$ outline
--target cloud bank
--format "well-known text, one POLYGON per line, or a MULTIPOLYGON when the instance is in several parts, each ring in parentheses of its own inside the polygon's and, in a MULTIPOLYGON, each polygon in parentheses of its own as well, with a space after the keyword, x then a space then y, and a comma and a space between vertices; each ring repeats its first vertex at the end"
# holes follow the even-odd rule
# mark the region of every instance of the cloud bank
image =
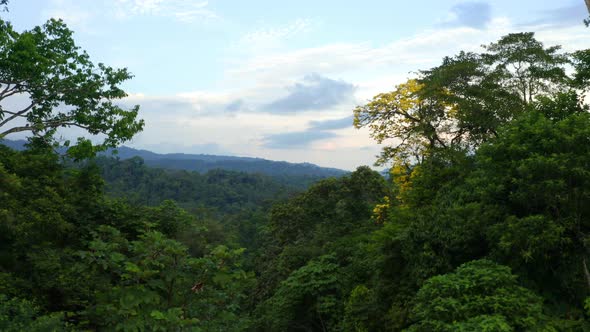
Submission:
POLYGON ((443 24, 444 26, 455 27, 468 27, 476 29, 482 29, 486 27, 488 23, 490 23, 492 19, 492 15, 491 6, 485 2, 473 1, 475 2, 466 2, 460 3, 452 7, 450 11, 450 17, 443 24))
POLYGON ((304 111, 319 110, 324 110, 344 103, 353 99, 355 86, 345 81, 330 79, 315 73, 304 76, 303 80, 286 89, 290 92, 285 96, 280 98, 262 107, 262 110, 279 114, 286 114, 304 111))
POLYGON ((320 131, 308 131, 293 132, 276 134, 265 136, 262 141, 264 147, 274 149, 288 149, 308 147, 312 142, 335 137, 338 135, 330 132, 320 131))

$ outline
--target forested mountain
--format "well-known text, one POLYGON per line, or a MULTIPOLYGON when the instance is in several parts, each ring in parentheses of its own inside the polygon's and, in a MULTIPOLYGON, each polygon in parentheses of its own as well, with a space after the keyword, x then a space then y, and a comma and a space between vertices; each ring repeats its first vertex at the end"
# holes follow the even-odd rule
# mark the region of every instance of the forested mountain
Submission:
MULTIPOLYGON (((145 150, 140 150, 122 146, 115 149, 110 149, 100 154, 114 157, 124 160, 136 157, 141 157, 147 166, 193 171, 204 173, 213 170, 218 169, 250 173, 258 173, 267 175, 280 177, 285 176, 298 176, 307 184, 322 178, 337 176, 342 176, 348 172, 339 169, 322 167, 309 163, 292 163, 281 161, 274 161, 258 158, 227 156, 223 156, 200 154, 185 154, 181 153, 159 154, 145 150)), ((21 150, 25 148, 26 141, 22 140, 5 140, 1 143, 12 148, 21 150)))
POLYGON ((72 40, 72 32, 59 20, 20 34, 0 19, 0 101, 18 92, 29 93, 35 106, 14 112, 0 108, 0 136, 30 130, 30 147, 19 152, 0 143, 0 331, 427 331, 589 331, 590 327, 590 110, 585 96, 590 86, 590 49, 563 54, 558 46, 545 46, 531 33, 511 33, 475 52, 460 52, 353 110, 356 128, 366 127, 377 142, 385 144, 378 163, 391 166, 388 178, 363 165, 350 173, 317 181, 302 191, 272 176, 213 169, 204 173, 151 167, 140 157, 118 160, 96 154, 124 143, 144 127, 136 107, 125 111, 111 102, 125 96, 119 85, 131 76, 124 70, 115 70, 102 64, 95 67, 72 40), (56 152, 55 128, 75 125, 105 139, 100 143, 81 138, 64 153, 56 152), (52 109, 61 103, 72 107, 65 110, 52 109), (10 124, 16 118, 27 124, 10 124))
POLYGON ((306 177, 282 177, 283 183, 276 178, 260 174, 252 174, 216 169, 203 174, 181 170, 174 170, 148 167, 140 157, 122 160, 104 157, 99 157, 91 163, 96 165, 106 183, 105 190, 110 196, 124 198, 135 204, 154 206, 168 199, 176 201, 185 208, 205 208, 222 212, 233 212, 261 207, 273 201, 285 199, 296 192, 304 189, 310 179, 306 177))

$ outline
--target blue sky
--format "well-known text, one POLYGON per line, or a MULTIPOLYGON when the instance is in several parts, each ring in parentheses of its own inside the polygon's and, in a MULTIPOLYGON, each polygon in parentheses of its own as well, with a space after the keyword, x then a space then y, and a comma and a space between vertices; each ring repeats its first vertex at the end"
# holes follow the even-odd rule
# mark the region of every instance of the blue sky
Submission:
POLYGON ((352 129, 352 109, 380 92, 385 92, 412 76, 411 72, 436 66, 445 55, 452 55, 461 50, 478 50, 480 45, 491 42, 510 32, 533 31, 547 45, 561 44, 567 50, 590 48, 590 31, 581 23, 587 14, 583 0, 541 1, 536 0, 458 1, 326 1, 150 0, 11 0, 8 13, 2 14, 19 30, 30 29, 52 17, 61 18, 74 30, 77 43, 90 54, 93 60, 117 67, 126 67, 136 76, 124 86, 130 95, 122 103, 126 105, 140 104, 147 128, 126 145, 161 152, 228 154, 317 164, 348 169, 373 163, 381 147, 369 139, 368 131, 352 129))

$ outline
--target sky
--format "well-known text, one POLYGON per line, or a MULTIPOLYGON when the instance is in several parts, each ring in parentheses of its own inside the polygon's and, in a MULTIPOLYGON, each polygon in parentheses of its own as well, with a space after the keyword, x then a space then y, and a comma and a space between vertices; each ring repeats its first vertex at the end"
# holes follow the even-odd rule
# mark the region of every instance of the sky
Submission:
POLYGON ((415 76, 417 71, 437 66, 444 56, 452 56, 461 50, 475 51, 509 33, 531 31, 546 45, 562 45, 565 51, 590 48, 590 30, 582 22, 588 13, 583 0, 540 1, 536 0, 455 1, 437 0, 406 1, 260 0, 10 0, 8 13, 1 14, 19 31, 27 30, 52 18, 62 18, 74 32, 76 43, 89 53, 93 61, 116 67, 126 67, 135 77, 122 86, 130 95, 119 103, 123 106, 141 105, 140 115, 146 122, 145 129, 125 145, 161 153, 175 152, 246 156, 294 162, 307 162, 350 170, 362 165, 373 165, 381 147, 371 139, 367 130, 352 128, 352 110, 379 93, 391 91, 395 86, 415 76))

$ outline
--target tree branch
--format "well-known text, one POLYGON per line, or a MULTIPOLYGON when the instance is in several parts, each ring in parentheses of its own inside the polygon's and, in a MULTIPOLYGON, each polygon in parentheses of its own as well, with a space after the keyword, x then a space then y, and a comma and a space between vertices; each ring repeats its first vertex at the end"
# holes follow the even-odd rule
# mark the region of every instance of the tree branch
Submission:
POLYGON ((2 133, 0 133, 0 138, 2 138, 6 136, 7 135, 18 132, 29 131, 33 131, 34 128, 29 126, 21 126, 19 127, 14 127, 2 133))
POLYGON ((404 117, 415 122, 420 123, 421 121, 420 119, 415 117, 411 115, 407 112, 399 110, 394 110, 393 113, 396 114, 402 115, 404 117))
POLYGON ((10 84, 6 84, 6 88, 0 93, 0 96, 5 94, 7 90, 8 91, 10 87, 10 84))
POLYGON ((582 261, 584 272, 587 284, 590 289, 590 271, 589 273, 588 268, 586 262, 586 258, 584 257, 582 261))
POLYGON ((21 116, 26 113, 33 108, 36 104, 35 102, 34 102, 29 105, 29 106, 22 110, 14 113, 10 112, 12 113, 12 115, 0 123, 0 127, 4 126, 4 125, 18 117, 21 116))
POLYGON ((81 128, 86 130, 90 130, 91 129, 90 126, 86 126, 78 123, 69 122, 65 122, 55 121, 53 123, 50 121, 46 122, 43 123, 48 125, 48 127, 55 128, 63 126, 73 126, 81 128))
POLYGON ((440 139, 439 134, 438 136, 435 132, 434 137, 434 139, 441 144, 442 147, 446 149, 447 147, 446 143, 440 139))
POLYGON ((13 112, 5 110, 2 110, 4 111, 0 111, 8 114, 19 116, 17 117, 26 117, 25 115, 21 114, 20 114, 17 112, 13 112))
POLYGON ((5 94, 3 91, 1 95, 0 93, 0 100, 4 99, 11 96, 21 92, 19 89, 15 89, 17 88, 16 86, 10 90, 9 91, 9 92, 5 94))

